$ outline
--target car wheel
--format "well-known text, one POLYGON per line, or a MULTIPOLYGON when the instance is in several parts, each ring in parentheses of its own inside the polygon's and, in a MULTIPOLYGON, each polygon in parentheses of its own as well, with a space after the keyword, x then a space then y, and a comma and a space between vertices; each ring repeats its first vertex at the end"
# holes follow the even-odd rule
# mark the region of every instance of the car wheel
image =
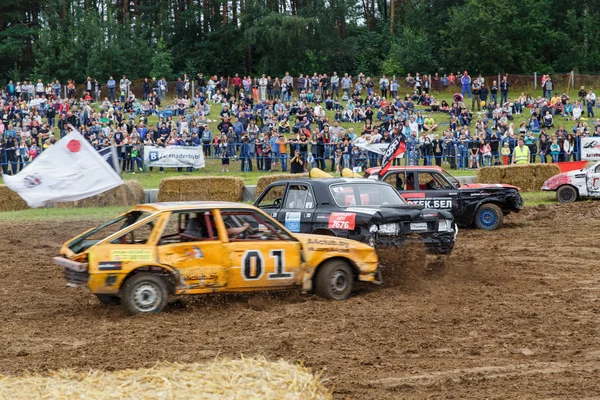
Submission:
POLYGON ((121 301, 119 297, 115 295, 101 294, 95 294, 95 295, 99 301, 103 304, 108 305, 118 305, 122 302, 121 301))
POLYGON ((565 204, 566 203, 571 203, 577 200, 577 191, 573 186, 567 185, 565 185, 560 187, 557 191, 557 200, 561 203, 565 204))
POLYGON ((475 218, 475 224, 477 228, 485 230, 494 230, 499 228, 502 226, 503 214, 502 210, 497 205, 493 204, 485 204, 480 206, 476 213, 475 218))
POLYGON ((151 274, 139 274, 132 277, 126 281, 122 289, 121 301, 126 310, 132 315, 143 313, 158 313, 163 310, 167 303, 168 297, 168 292, 166 283, 161 277, 151 274))
POLYGON ((346 262, 339 260, 333 260, 321 267, 316 278, 316 292, 318 295, 331 300, 344 300, 348 298, 352 292, 354 281, 352 269, 346 262))

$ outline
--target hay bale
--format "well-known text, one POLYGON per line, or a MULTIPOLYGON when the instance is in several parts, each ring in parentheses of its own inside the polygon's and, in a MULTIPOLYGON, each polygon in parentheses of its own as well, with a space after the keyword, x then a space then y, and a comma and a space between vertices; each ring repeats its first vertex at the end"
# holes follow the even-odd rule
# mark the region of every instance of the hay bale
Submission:
POLYGON ((300 174, 285 174, 267 175, 259 178, 257 182, 256 189, 256 197, 258 197, 264 190, 267 186, 274 182, 282 180, 299 179, 304 179, 309 177, 308 173, 304 173, 300 174))
POLYGON ((477 170, 477 182, 482 183, 500 183, 503 178, 503 171, 502 167, 484 167, 477 170))
POLYGON ((70 370, 52 371, 42 375, 4 376, 0 375, 0 399, 42 398, 63 399, 83 398, 104 399, 181 399, 193 397, 210 398, 239 399, 331 399, 332 393, 324 386, 322 376, 315 376, 306 367, 291 364, 285 361, 271 362, 263 358, 243 358, 239 360, 218 359, 211 362, 190 364, 160 363, 151 368, 107 372, 95 370, 82 372, 70 370))
POLYGON ((172 201, 222 201, 241 202, 244 188, 244 182, 242 178, 236 177, 193 176, 182 176, 162 179, 159 186, 158 199, 159 202, 172 201))
POLYGON ((16 211, 26 209, 28 209, 27 203, 15 192, 9 189, 6 185, 2 184, 0 187, 0 212, 9 211, 16 211))
POLYGON ((556 174, 560 173, 559 167, 553 164, 529 164, 525 165, 515 165, 483 168, 477 171, 477 182, 482 183, 500 183, 513 185, 519 187, 523 191, 539 191, 545 181, 556 174))
MULTIPOLYGON (((121 187, 116 187, 100 194, 84 199, 72 202, 59 203, 55 203, 55 207, 60 208, 77 208, 100 207, 120 206, 124 205, 121 187)), ((145 196, 143 186, 136 180, 125 181, 124 189, 127 202, 130 206, 145 203, 145 196)))

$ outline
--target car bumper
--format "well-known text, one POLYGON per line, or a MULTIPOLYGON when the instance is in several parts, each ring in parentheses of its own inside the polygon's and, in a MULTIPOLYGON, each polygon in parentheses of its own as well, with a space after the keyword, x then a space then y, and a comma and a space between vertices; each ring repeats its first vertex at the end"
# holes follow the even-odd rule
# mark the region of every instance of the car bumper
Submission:
POLYGON ((423 243, 428 254, 450 254, 453 250, 458 229, 456 227, 454 231, 438 232, 427 232, 416 235, 406 236, 377 236, 375 240, 375 247, 398 247, 403 246, 409 243, 423 243))
POLYGON ((54 257, 53 259, 55 264, 63 267, 63 273, 64 277, 67 282, 67 287, 78 287, 87 286, 89 279, 88 264, 75 261, 62 257, 54 257))

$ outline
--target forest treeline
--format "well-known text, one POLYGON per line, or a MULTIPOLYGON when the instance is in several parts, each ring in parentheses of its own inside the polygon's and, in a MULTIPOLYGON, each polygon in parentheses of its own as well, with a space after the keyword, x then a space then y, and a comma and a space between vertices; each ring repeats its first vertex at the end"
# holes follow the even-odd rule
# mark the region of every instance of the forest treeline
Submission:
POLYGON ((154 75, 171 79, 185 72, 194 75, 198 72, 223 75, 265 74, 272 75, 331 72, 369 75, 444 72, 468 69, 470 74, 523 73, 548 73, 574 71, 592 73, 600 71, 600 0, 569 2, 562 0, 208 0, 0 0, 0 79, 73 79, 80 82, 88 76, 104 79, 125 74, 131 80, 154 75))

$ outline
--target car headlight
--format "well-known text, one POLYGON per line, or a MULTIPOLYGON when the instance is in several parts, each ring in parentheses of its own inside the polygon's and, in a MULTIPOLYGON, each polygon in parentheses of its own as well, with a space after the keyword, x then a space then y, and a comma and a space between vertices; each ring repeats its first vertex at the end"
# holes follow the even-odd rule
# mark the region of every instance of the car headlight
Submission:
POLYGON ((379 233, 381 234, 392 235, 396 235, 399 233, 400 229, 400 225, 397 223, 386 223, 388 224, 383 224, 379 225, 379 233))
POLYGON ((452 221, 447 219, 440 219, 438 225, 438 232, 453 231, 452 226, 452 221))

